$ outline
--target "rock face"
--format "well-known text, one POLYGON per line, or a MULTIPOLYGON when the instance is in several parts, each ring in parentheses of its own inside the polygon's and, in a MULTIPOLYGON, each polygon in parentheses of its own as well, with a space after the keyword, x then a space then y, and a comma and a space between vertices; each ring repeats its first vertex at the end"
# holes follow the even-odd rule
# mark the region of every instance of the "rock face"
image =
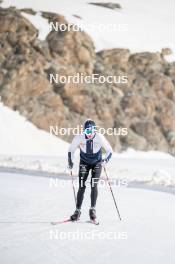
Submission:
POLYGON ((101 2, 95 3, 97 2, 90 2, 92 3, 88 3, 90 4, 103 7, 108 8, 113 10, 116 9, 121 9, 121 5, 117 3, 107 2, 108 3, 101 2))
MULTIPOLYGON (((163 57, 165 53, 153 53, 147 52, 132 54, 126 49, 118 49, 106 50, 96 53, 92 40, 85 32, 71 30, 67 31, 50 32, 45 41, 40 41, 37 37, 38 31, 28 20, 21 15, 20 11, 14 8, 4 9, 0 8, 0 95, 4 103, 13 109, 18 110, 38 127, 49 131, 50 126, 69 127, 75 127, 89 117, 95 119, 99 126, 106 128, 110 127, 118 129, 126 127, 129 135, 107 136, 115 150, 121 151, 129 147, 142 150, 160 150, 175 154, 175 63, 168 63, 163 57), (80 73, 84 75, 96 74, 106 76, 127 76, 127 82, 114 83, 91 83, 87 84, 69 83, 49 83, 49 73, 68 76, 80 73)), ((43 12, 43 16, 51 21, 68 24, 64 17, 56 14, 43 12)), ((73 137, 65 134, 63 138, 69 141, 73 137)))

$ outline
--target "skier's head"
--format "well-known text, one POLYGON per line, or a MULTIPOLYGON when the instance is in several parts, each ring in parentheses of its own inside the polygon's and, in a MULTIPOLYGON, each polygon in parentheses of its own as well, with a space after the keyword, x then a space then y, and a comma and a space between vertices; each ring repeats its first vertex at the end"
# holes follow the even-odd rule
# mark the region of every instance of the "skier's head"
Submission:
POLYGON ((94 121, 90 119, 89 119, 85 121, 84 126, 84 132, 87 138, 89 139, 93 138, 96 132, 96 125, 94 121))

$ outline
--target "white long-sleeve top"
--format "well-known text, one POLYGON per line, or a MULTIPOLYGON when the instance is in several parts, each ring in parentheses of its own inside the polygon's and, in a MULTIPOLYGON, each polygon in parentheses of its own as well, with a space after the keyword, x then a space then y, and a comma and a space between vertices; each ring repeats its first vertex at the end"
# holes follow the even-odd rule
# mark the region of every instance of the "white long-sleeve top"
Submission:
POLYGON ((71 160, 73 160, 76 149, 79 148, 80 150, 80 160, 88 164, 95 164, 102 161, 102 149, 104 149, 106 153, 104 159, 108 160, 107 161, 111 158, 112 154, 112 147, 103 135, 97 132, 96 133, 93 139, 87 139, 84 133, 80 134, 75 136, 69 148, 68 152, 69 152, 71 156, 71 160))

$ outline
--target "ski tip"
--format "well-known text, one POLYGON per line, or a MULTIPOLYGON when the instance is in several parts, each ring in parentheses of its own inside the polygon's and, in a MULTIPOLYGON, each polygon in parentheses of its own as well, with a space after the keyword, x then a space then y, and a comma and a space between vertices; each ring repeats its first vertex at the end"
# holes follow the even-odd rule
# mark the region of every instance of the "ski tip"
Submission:
POLYGON ((95 225, 99 225, 99 221, 97 220, 90 220, 90 224, 91 223, 95 225))
POLYGON ((56 225, 58 223, 54 222, 49 223, 52 225, 56 225))
POLYGON ((54 222, 51 222, 51 225, 55 225, 62 224, 70 222, 72 222, 72 220, 70 219, 66 219, 66 220, 54 222))

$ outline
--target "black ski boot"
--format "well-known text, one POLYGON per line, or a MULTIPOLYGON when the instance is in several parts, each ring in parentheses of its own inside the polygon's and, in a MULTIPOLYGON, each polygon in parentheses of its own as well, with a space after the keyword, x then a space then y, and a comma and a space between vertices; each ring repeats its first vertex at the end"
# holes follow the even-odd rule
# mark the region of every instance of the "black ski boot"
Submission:
POLYGON ((76 209, 73 215, 70 216, 71 221, 78 221, 80 217, 81 213, 80 209, 76 209))
POLYGON ((90 220, 95 221, 97 217, 96 216, 96 211, 94 207, 91 207, 89 210, 89 212, 90 220))

